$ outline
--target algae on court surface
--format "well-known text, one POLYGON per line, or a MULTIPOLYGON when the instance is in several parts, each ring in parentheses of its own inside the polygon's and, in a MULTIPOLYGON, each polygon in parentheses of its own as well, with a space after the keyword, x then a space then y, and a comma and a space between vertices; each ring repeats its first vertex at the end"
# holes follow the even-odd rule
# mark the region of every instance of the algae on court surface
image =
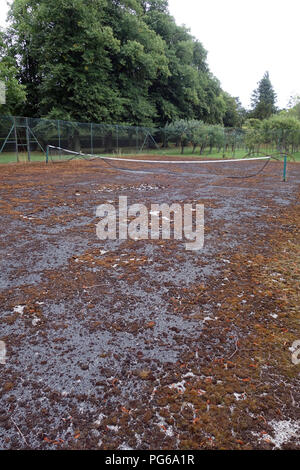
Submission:
POLYGON ((299 366, 293 364, 289 348, 296 339, 300 339, 299 316, 299 195, 300 169, 298 164, 289 164, 289 182, 281 182, 281 163, 271 163, 262 175, 248 180, 232 180, 221 177, 208 186, 206 178, 120 173, 101 164, 96 168, 85 162, 55 166, 38 164, 23 167, 15 165, 3 168, 0 179, 0 209, 2 224, 0 239, 0 338, 6 349, 6 364, 0 365, 0 449, 233 449, 300 448, 295 424, 299 418, 299 366), (129 203, 142 202, 149 208, 151 203, 174 202, 205 203, 205 246, 201 252, 187 252, 182 241, 99 241, 95 232, 95 208, 101 203, 118 200, 119 195, 128 195, 129 203))

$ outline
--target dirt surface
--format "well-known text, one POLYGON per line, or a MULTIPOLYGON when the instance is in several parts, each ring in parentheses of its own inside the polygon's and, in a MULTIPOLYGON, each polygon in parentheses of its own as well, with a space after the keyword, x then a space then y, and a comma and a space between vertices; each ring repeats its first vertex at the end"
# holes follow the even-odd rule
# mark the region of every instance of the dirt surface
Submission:
POLYGON ((233 179, 207 174, 188 176, 121 172, 103 164, 82 162, 51 165, 37 164, 0 166, 0 206, 1 222, 0 245, 0 339, 7 349, 0 363, 0 449, 300 449, 300 366, 292 363, 290 347, 300 338, 299 317, 299 275, 300 255, 299 232, 299 200, 300 164, 289 163, 287 183, 282 183, 282 163, 270 163, 262 173, 251 179, 233 179), (186 251, 184 241, 100 241, 96 236, 96 208, 99 204, 117 202, 120 195, 128 197, 128 203, 179 203, 205 204, 205 247, 199 252, 186 251))

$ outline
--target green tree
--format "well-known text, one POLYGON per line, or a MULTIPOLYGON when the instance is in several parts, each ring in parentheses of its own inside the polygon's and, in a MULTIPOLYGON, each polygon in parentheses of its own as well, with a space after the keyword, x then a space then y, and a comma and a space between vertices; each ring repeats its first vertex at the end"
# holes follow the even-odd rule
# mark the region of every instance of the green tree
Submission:
POLYGON ((9 35, 11 53, 18 61, 21 82, 26 86, 28 95, 27 114, 35 116, 61 117, 83 121, 125 122, 131 124, 151 124, 157 112, 147 93, 152 81, 160 74, 161 78, 169 73, 162 39, 142 21, 143 10, 139 0, 110 1, 106 0, 74 0, 70 3, 63 0, 15 0, 10 11, 11 24, 9 35))
POLYGON ((168 0, 140 0, 144 13, 148 12, 149 11, 158 11, 166 13, 168 12, 168 0))
POLYGON ((251 116, 262 120, 263 119, 269 118, 272 114, 276 113, 276 95, 270 80, 269 74, 270 73, 266 72, 263 77, 258 84, 258 87, 253 91, 251 99, 252 109, 251 116))
POLYGON ((266 120, 262 121, 261 127, 261 131, 263 135, 264 141, 271 142, 276 146, 278 151, 283 152, 295 152, 299 146, 300 142, 300 121, 296 117, 290 116, 286 114, 280 114, 272 117, 266 120))
POLYGON ((260 147, 263 141, 263 137, 261 127, 262 121, 255 118, 251 118, 246 121, 244 128, 244 142, 250 155, 254 155, 256 153, 260 151, 260 147))
POLYGON ((119 49, 119 42, 114 37, 110 27, 98 27, 103 18, 103 8, 106 4, 106 0, 74 0, 70 3, 63 0, 15 0, 10 11, 11 25, 9 32, 12 51, 19 65, 21 82, 26 85, 28 97, 27 114, 34 116, 64 117, 65 119, 88 120, 99 120, 103 119, 110 121, 114 115, 120 112, 122 101, 114 84, 110 82, 111 63, 109 54, 119 49))
POLYGON ((296 96, 291 97, 288 107, 289 107, 288 112, 287 110, 288 115, 295 117, 300 120, 300 96, 298 95, 294 95, 296 96))
POLYGON ((10 23, 6 43, 9 51, 8 55, 18 67, 18 80, 26 87, 27 101, 23 109, 24 114, 35 117, 43 116, 55 119, 117 123, 150 126, 161 126, 168 122, 186 119, 202 120, 210 124, 222 124, 224 119, 230 121, 230 109, 219 82, 210 72, 207 63, 207 53, 202 44, 194 38, 185 27, 176 25, 174 18, 168 13, 168 0, 56 0, 14 0, 10 12, 10 23))
POLYGON ((203 121, 193 120, 192 120, 188 122, 190 137, 190 141, 193 147, 193 152, 194 154, 197 146, 201 146, 202 144, 203 143, 207 141, 208 127, 203 121))
POLYGON ((225 102, 226 109, 223 118, 223 123, 225 127, 238 127, 240 124, 240 120, 236 101, 237 100, 224 91, 222 95, 225 102))
POLYGON ((209 71, 207 63, 207 53, 202 44, 193 38, 186 28, 178 25, 166 10, 156 9, 150 9, 145 16, 145 21, 165 42, 165 53, 168 60, 169 75, 163 78, 159 76, 152 84, 150 92, 158 113, 157 123, 164 123, 181 119, 196 119, 214 123, 221 122, 225 108, 221 95, 220 83, 209 71))
POLYGON ((239 123, 238 124, 239 127, 242 127, 247 117, 248 112, 247 111, 243 106, 239 98, 240 97, 235 97, 236 104, 238 116, 239 123))
POLYGON ((194 153, 198 145, 200 148, 200 154, 202 155, 206 147, 208 147, 211 154, 213 148, 215 147, 220 150, 224 143, 224 126, 207 124, 202 121, 196 120, 177 120, 165 126, 165 133, 167 141, 171 141, 175 142, 177 146, 180 145, 182 155, 184 152, 184 148, 191 143, 194 153))
POLYGON ((181 147, 181 155, 182 153, 183 155, 185 146, 187 146, 191 141, 192 134, 191 129, 190 123, 186 120, 179 120, 174 122, 171 126, 172 132, 176 140, 176 143, 179 142, 181 147))
POLYGON ((25 87, 20 84, 17 77, 18 74, 16 64, 13 58, 8 55, 7 48, 5 44, 3 32, 0 31, 0 81, 4 83, 5 91, 5 104, 0 104, 0 113, 6 115, 15 114, 19 114, 20 111, 26 100, 26 96, 25 87))
POLYGON ((225 102, 226 109, 223 118, 223 123, 225 127, 242 127, 245 120, 246 115, 247 111, 243 107, 238 97, 233 97, 229 94, 223 91, 222 95, 225 102))
POLYGON ((120 44, 120 50, 111 56, 113 70, 112 73, 116 78, 117 87, 123 100, 123 113, 121 117, 121 122, 125 122, 129 124, 152 125, 158 116, 156 106, 156 104, 151 97, 151 89, 152 83, 156 80, 164 80, 169 76, 168 60, 165 54, 165 45, 161 37, 146 24, 139 2, 127 9, 122 5, 116 5, 112 2, 107 4, 106 14, 106 18, 120 44))

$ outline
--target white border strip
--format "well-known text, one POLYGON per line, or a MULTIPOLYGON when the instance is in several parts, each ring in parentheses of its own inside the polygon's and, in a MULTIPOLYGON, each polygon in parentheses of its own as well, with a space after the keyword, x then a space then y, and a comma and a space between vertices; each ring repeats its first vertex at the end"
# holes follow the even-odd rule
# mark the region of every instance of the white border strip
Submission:
POLYGON ((264 160, 271 159, 271 156, 259 157, 250 158, 246 159, 239 159, 217 160, 194 160, 196 161, 190 160, 179 161, 156 160, 129 159, 125 158, 112 157, 108 157, 82 153, 69 150, 49 145, 48 148, 51 148, 59 150, 75 155, 79 155, 85 157, 99 158, 99 159, 115 161, 129 162, 146 163, 179 164, 193 164, 214 163, 243 162, 247 161, 264 160))

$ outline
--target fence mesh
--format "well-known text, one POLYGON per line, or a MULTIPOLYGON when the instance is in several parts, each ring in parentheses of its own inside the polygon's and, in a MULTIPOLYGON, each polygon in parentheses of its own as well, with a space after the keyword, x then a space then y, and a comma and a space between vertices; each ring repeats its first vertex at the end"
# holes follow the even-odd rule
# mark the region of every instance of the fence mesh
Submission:
POLYGON ((223 157, 242 157, 248 155, 253 156, 283 153, 293 154, 300 151, 300 132, 281 129, 266 130, 262 132, 256 129, 232 129, 206 125, 198 131, 196 140, 190 139, 172 131, 172 127, 158 128, 104 124, 85 123, 57 120, 7 116, 0 116, 0 163, 20 161, 45 161, 46 149, 48 145, 67 149, 77 152, 102 155, 129 155, 141 153, 148 154, 159 152, 163 154, 194 153, 202 155, 212 155, 223 157))
POLYGON ((142 151, 148 151, 162 146, 163 142, 159 140, 161 135, 154 128, 88 123, 20 117, 6 116, 0 116, 0 161, 45 160, 46 146, 50 145, 93 154, 135 154, 142 151))

